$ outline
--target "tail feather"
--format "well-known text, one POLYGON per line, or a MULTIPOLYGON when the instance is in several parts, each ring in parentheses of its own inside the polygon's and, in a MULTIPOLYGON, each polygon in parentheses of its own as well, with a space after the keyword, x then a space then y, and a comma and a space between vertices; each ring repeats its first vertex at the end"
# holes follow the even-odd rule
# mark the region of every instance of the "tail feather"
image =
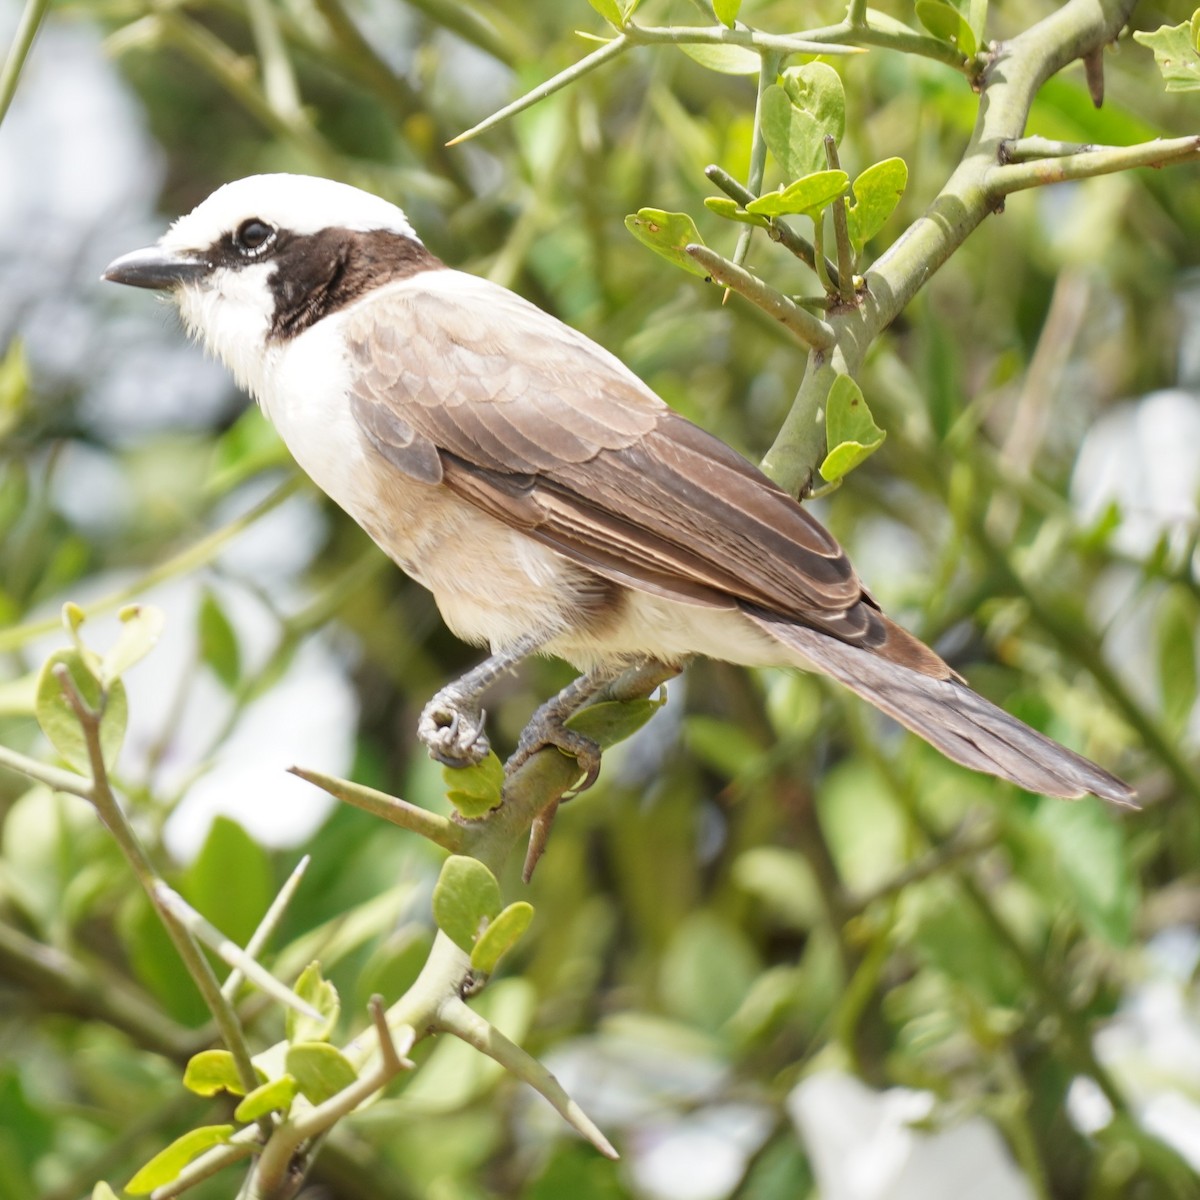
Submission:
POLYGON ((1073 799, 1090 793, 1121 805, 1136 807, 1135 793, 1127 784, 1085 758, 1051 740, 977 694, 955 677, 939 678, 911 668, 770 613, 744 606, 745 615, 773 638, 794 651, 803 664, 832 677, 961 764, 1010 781, 1031 792, 1073 799))

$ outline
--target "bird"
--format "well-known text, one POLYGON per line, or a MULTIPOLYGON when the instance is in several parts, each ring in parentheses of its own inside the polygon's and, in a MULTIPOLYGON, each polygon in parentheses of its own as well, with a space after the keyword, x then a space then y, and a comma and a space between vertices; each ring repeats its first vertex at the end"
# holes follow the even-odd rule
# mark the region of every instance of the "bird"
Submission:
POLYGON ((1134 789, 1103 768, 1045 736, 976 693, 938 654, 883 613, 835 539, 800 502, 720 440, 674 411, 619 359, 588 337, 498 283, 448 267, 428 250, 399 206, 337 180, 268 173, 227 183, 174 223, 154 245, 116 258, 102 274, 107 281, 165 292, 176 302, 185 328, 223 363, 264 412, 303 471, 361 526, 403 571, 431 591, 445 622, 459 637, 490 652, 482 664, 437 692, 420 715, 417 734, 435 758, 453 766, 479 762, 489 751, 482 697, 488 687, 530 654, 557 656, 582 674, 534 715, 508 768, 549 744, 576 755, 586 788, 599 772, 599 747, 565 725, 566 718, 632 664, 650 661, 678 668, 697 655, 752 667, 785 666, 827 674, 956 761, 1043 795, 1135 804, 1134 789))

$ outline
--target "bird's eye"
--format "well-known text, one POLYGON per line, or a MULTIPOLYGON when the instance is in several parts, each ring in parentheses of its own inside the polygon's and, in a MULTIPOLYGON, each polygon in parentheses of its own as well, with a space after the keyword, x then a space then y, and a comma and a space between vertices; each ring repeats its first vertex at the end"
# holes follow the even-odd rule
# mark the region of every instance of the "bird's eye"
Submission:
POLYGON ((251 218, 241 223, 234 235, 234 244, 238 251, 249 257, 254 257, 264 252, 274 239, 276 231, 272 226, 257 218, 251 218))

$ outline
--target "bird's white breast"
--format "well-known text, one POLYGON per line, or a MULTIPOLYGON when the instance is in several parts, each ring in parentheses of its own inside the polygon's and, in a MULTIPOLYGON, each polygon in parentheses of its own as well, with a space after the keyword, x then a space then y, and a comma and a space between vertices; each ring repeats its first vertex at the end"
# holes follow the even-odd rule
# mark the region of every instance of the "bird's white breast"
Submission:
POLYGON ((367 498, 364 494, 366 449, 348 403, 352 374, 341 330, 340 313, 323 321, 270 352, 258 397, 265 413, 303 470, 336 502, 357 518, 367 498))

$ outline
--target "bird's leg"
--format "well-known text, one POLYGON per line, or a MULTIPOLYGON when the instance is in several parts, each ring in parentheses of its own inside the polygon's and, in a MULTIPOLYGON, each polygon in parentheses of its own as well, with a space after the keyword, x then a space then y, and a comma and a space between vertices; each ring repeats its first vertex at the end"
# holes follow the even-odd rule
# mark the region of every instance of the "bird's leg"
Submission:
POLYGON ((584 778, 582 783, 563 799, 568 799, 585 791, 594 784, 599 774, 601 757, 600 747, 592 738, 566 727, 565 721, 620 673, 619 669, 600 668, 579 677, 536 710, 520 737, 517 748, 505 765, 506 776, 510 777, 536 753, 547 746, 553 746, 576 758, 584 778))
POLYGON ((418 736, 433 758, 450 767, 468 766, 482 761, 489 752, 490 746, 484 727, 486 715, 480 704, 481 695, 499 678, 544 644, 547 639, 543 634, 530 634, 497 652, 454 682, 439 690, 423 709, 418 724, 418 736))

